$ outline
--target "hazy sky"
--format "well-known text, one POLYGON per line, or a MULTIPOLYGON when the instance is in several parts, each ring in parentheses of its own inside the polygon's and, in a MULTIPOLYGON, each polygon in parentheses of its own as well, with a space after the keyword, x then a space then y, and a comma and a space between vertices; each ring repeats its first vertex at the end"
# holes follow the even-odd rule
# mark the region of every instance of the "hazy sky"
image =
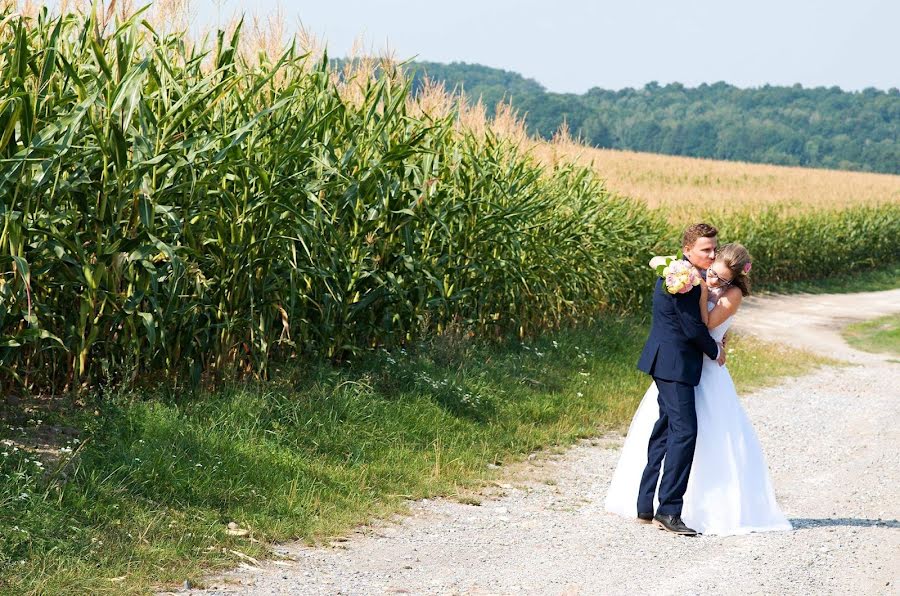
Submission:
MULTIPOLYGON (((398 57, 445 62, 457 61, 474 62, 518 72, 545 85, 549 90, 580 93, 592 87, 612 88, 678 81, 690 86, 722 80, 742 87, 769 84, 837 85, 845 89, 900 87, 900 0, 541 0, 456 0, 450 3, 419 0, 297 0, 279 2, 291 24, 301 20, 306 27, 327 41, 331 55, 344 56, 356 38, 363 34, 367 48, 380 49, 389 44, 398 57)), ((225 21, 236 9, 265 15, 279 5, 278 0, 196 0, 197 19, 212 24, 225 21)))

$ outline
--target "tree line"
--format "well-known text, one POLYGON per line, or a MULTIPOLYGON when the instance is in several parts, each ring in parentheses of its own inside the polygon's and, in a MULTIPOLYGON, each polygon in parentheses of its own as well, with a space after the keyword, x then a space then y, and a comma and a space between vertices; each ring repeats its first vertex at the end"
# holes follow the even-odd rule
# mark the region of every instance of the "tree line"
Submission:
POLYGON ((900 92, 896 87, 886 91, 869 88, 854 93, 836 87, 770 86, 743 89, 721 82, 690 88, 678 83, 661 85, 653 81, 641 88, 627 88, 618 91, 594 88, 582 94, 548 92, 541 84, 516 73, 475 64, 418 62, 409 64, 414 73, 414 89, 419 89, 426 78, 444 83, 449 90, 463 91, 470 100, 481 99, 491 114, 499 101, 507 101, 525 116, 529 132, 549 139, 564 122, 572 134, 591 146, 707 158, 900 174, 900 92))

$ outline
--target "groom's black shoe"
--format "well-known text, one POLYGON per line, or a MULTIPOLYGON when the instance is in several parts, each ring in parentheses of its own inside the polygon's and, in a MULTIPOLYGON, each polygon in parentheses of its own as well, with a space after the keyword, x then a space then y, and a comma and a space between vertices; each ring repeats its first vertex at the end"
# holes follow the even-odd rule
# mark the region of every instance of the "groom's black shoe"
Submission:
POLYGON ((660 528, 680 535, 693 536, 697 535, 696 531, 686 526, 679 515, 674 515, 656 514, 654 517, 654 524, 660 528))
POLYGON ((652 523, 653 517, 654 517, 652 512, 639 512, 637 515, 637 523, 648 524, 652 523))

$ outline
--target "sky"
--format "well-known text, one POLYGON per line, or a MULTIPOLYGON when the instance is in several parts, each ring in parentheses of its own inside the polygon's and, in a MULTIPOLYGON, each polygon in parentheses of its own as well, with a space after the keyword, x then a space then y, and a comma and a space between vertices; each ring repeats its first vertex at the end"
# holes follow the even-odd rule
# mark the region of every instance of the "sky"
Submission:
POLYGON ((361 35, 366 48, 378 51, 388 46, 397 57, 442 62, 464 61, 513 71, 538 81, 551 91, 582 93, 592 87, 611 89, 642 86, 653 80, 662 84, 678 81, 688 86, 724 81, 742 87, 772 85, 837 86, 847 90, 900 87, 900 0, 478 0, 433 1, 414 0, 194 0, 196 23, 216 25, 225 22, 236 10, 265 15, 280 5, 290 24, 300 23, 327 42, 331 56, 344 56, 361 35))

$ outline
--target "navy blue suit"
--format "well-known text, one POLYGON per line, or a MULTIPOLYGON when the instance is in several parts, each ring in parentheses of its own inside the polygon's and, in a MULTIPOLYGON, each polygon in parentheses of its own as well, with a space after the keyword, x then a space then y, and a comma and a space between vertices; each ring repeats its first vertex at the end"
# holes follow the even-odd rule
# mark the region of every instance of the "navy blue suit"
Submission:
POLYGON ((700 380, 704 353, 714 360, 718 355, 718 346, 701 319, 700 306, 701 289, 697 287, 685 294, 668 294, 660 278, 654 290, 651 331, 638 363, 638 368, 652 376, 659 391, 660 416, 655 425, 648 446, 648 462, 642 477, 637 504, 639 513, 653 513, 653 500, 659 480, 659 506, 656 513, 670 515, 680 515, 692 463, 697 431, 694 389, 700 380), (665 463, 661 481, 658 474, 664 457, 665 463))

